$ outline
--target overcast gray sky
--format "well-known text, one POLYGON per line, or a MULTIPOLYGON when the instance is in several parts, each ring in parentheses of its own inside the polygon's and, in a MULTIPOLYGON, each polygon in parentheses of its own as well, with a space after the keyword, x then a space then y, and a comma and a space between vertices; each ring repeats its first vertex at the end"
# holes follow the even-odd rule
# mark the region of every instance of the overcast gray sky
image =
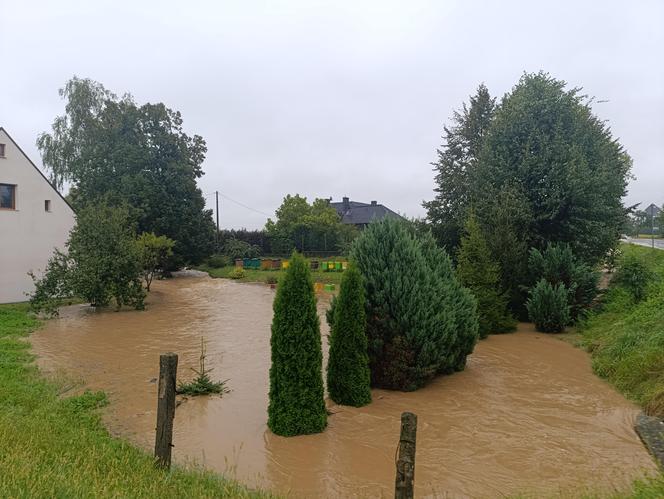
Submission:
POLYGON ((161 101, 182 112, 187 133, 203 135, 209 149, 200 186, 207 196, 215 190, 258 211, 252 211, 221 197, 221 226, 262 228, 267 214, 272 214, 286 193, 299 193, 310 198, 347 196, 360 201, 376 200, 407 216, 423 216, 421 201, 433 197, 433 173, 429 164, 434 159, 443 125, 480 82, 485 82, 493 95, 501 96, 515 84, 523 72, 543 69, 605 102, 594 105, 597 115, 609 121, 614 133, 634 159, 634 176, 626 203, 664 203, 664 2, 658 1, 455 2, 381 1, 202 2, 188 1, 58 1, 0 0, 0 122, 38 165, 42 163, 34 141, 64 109, 57 90, 73 75, 95 79, 116 93, 131 92, 139 103, 161 101))

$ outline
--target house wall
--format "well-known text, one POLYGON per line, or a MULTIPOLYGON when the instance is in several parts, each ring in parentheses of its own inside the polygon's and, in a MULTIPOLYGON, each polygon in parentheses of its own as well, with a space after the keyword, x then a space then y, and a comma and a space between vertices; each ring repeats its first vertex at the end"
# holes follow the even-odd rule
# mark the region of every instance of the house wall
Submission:
POLYGON ((38 274, 42 272, 55 247, 63 249, 69 233, 75 222, 73 211, 7 135, 4 130, 0 129, 0 143, 5 144, 5 157, 0 159, 0 183, 16 185, 15 210, 0 209, 0 303, 27 301, 26 293, 32 292, 34 288, 31 279, 27 274, 30 270, 38 274), (51 212, 45 212, 45 200, 51 200, 51 212))

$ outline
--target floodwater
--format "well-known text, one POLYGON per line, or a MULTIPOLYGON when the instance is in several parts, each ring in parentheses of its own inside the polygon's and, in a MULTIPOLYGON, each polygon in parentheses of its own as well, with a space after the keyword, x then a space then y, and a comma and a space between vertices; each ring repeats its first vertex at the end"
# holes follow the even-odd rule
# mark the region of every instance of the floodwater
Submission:
MULTIPOLYGON (((402 410, 418 414, 416 470, 416 495, 423 497, 494 497, 519 493, 568 496, 589 489, 603 491, 622 489, 634 478, 657 469, 632 428, 638 409, 592 373, 587 354, 556 338, 534 332, 524 324, 516 334, 493 336, 479 343, 464 372, 438 378, 422 390, 410 393, 373 390, 373 403, 363 408, 332 406, 328 429, 322 434, 288 438, 275 436, 266 428, 270 329, 274 292, 270 287, 197 277, 182 277, 154 283, 147 311, 95 312, 84 306, 71 306, 31 337, 42 370, 84 382, 85 388, 106 390, 111 403, 103 415, 109 430, 150 451, 153 447, 159 353, 174 351, 180 355, 178 378, 186 381, 195 375, 189 368, 197 366, 201 337, 205 338, 213 379, 229 379, 230 394, 184 399, 175 412, 174 459, 182 464, 194 462, 235 477, 251 486, 268 488, 298 497, 391 497, 394 488, 395 454, 402 410)), ((329 297, 319 297, 324 350, 328 331, 323 316, 329 297)))

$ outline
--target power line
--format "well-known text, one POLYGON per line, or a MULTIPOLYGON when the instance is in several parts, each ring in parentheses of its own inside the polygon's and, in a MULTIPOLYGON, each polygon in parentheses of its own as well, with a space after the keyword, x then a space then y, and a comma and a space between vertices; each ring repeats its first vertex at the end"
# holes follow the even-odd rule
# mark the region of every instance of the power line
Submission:
MULTIPOLYGON (((251 207, 230 197, 226 195, 220 191, 216 191, 221 197, 238 205, 244 208, 257 213, 265 216, 270 217, 271 215, 266 213, 262 211, 251 207)), ((206 198, 215 195, 215 191, 205 195, 206 198)))

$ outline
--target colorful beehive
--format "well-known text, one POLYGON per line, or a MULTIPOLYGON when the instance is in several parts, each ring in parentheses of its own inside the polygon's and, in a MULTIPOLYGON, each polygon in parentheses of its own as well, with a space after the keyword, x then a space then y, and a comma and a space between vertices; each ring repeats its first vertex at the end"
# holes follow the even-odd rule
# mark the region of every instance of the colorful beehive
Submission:
POLYGON ((348 264, 348 262, 346 261, 341 262, 342 264, 342 270, 347 270, 348 264))
POLYGON ((325 284, 324 289, 327 292, 334 292, 335 289, 335 285, 333 284, 325 284))
POLYGON ((341 262, 335 262, 334 264, 335 268, 335 271, 340 272, 342 271, 342 266, 341 262))
POLYGON ((259 270, 261 267, 261 260, 258 258, 254 258, 252 259, 251 260, 251 264, 250 268, 255 270, 259 270))
POLYGON ((278 270, 282 268, 282 263, 281 259, 272 259, 271 261, 273 270, 278 270))
POLYGON ((248 269, 252 268, 251 267, 251 259, 249 258, 244 258, 243 261, 243 268, 248 269))
POLYGON ((318 270, 319 266, 319 262, 315 260, 311 260, 313 261, 310 261, 310 266, 311 270, 318 270))
POLYGON ((315 293, 319 293, 323 292, 324 288, 324 287, 323 283, 317 282, 316 283, 315 281, 314 286, 315 293))
POLYGON ((270 270, 272 267, 272 261, 269 259, 262 259, 260 263, 260 269, 263 270, 270 270))
POLYGON ((235 259, 235 267, 244 268, 243 259, 235 259))
POLYGON ((330 271, 334 271, 335 267, 335 263, 333 262, 327 262, 329 272, 330 271))
POLYGON ((283 260, 281 263, 283 269, 287 269, 289 266, 289 261, 287 260, 283 260))

